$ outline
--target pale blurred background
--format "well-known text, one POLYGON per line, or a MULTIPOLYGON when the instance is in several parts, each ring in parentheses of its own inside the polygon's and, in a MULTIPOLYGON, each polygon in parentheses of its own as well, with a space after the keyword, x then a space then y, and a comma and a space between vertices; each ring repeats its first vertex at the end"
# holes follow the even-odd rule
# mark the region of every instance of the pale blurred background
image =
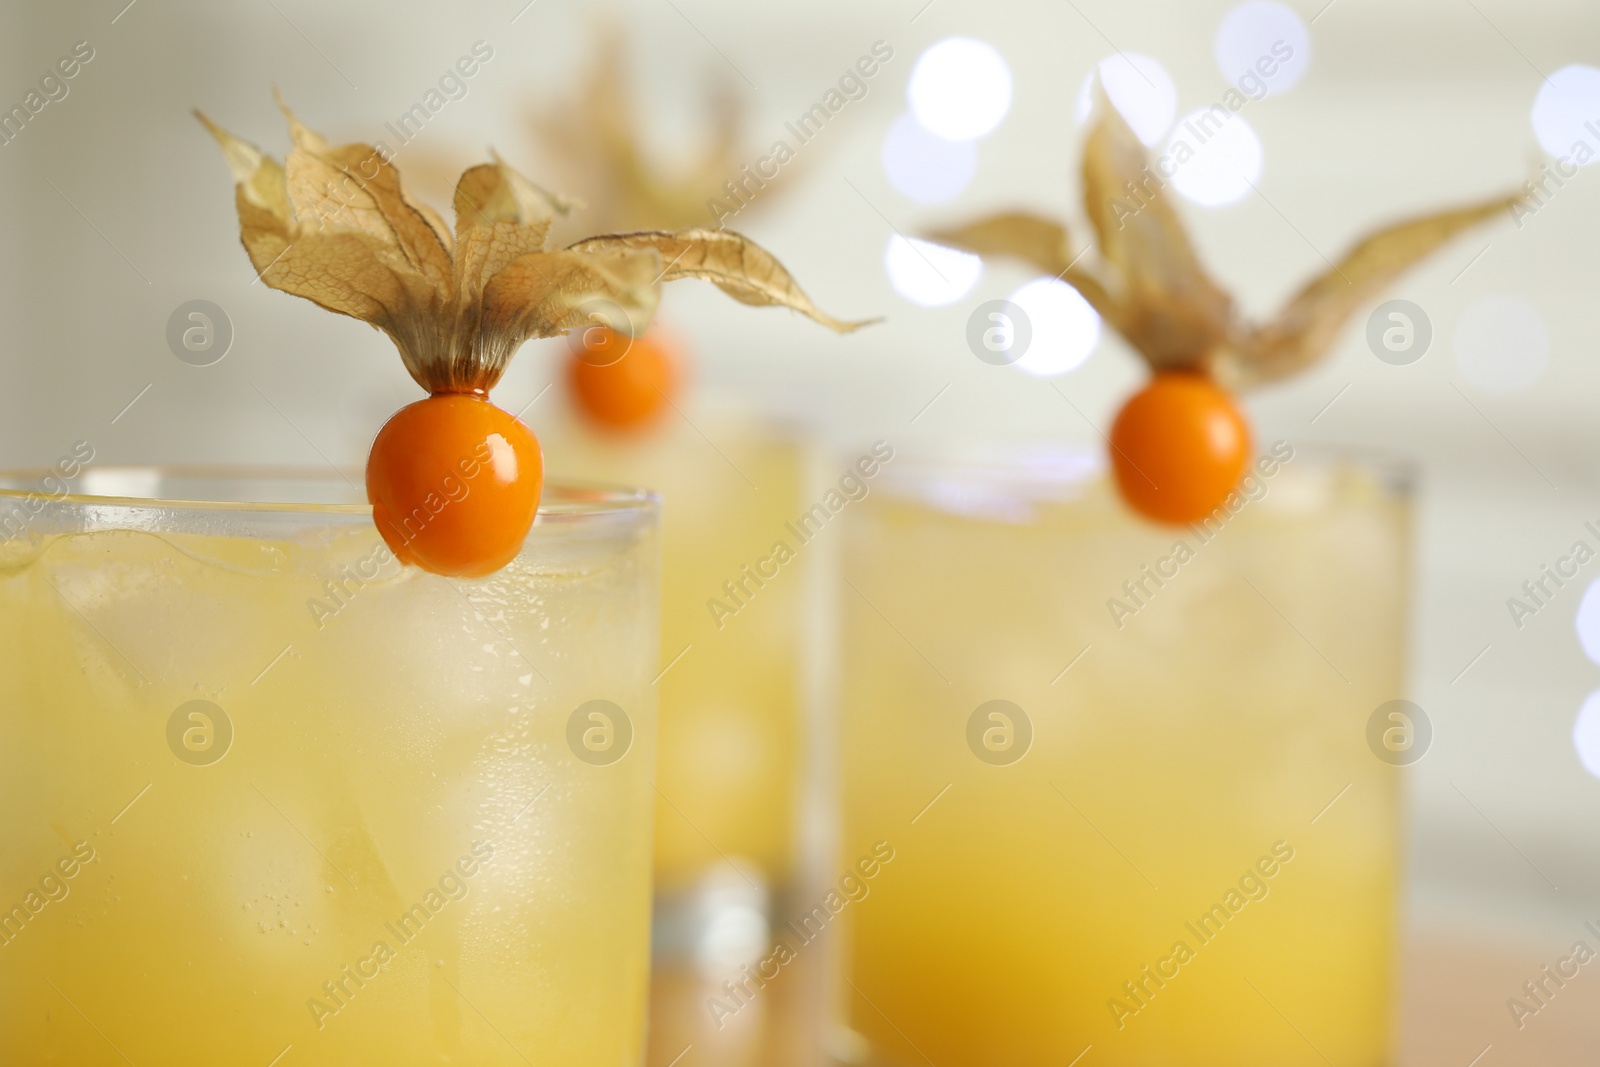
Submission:
MULTIPOLYGON (((751 164, 880 40, 894 55, 798 155, 786 196, 733 222, 780 255, 821 306, 842 318, 885 314, 886 324, 839 340, 792 315, 746 309, 693 282, 669 288, 663 314, 696 348, 697 397, 733 392, 812 425, 831 441, 1095 440, 1142 373, 1130 351, 1109 333, 1093 344, 1067 320, 1039 358, 1067 372, 1049 378, 978 361, 965 341, 972 308, 1030 282, 1028 271, 992 264, 965 290, 959 260, 931 279, 916 264, 893 285, 884 265, 890 238, 1000 207, 1027 206, 1073 222, 1075 247, 1085 242, 1076 171, 1083 129, 1076 103, 1090 70, 1109 56, 1149 57, 1170 77, 1177 118, 1220 99, 1228 86, 1214 48, 1229 0, 1138 0, 735 3, 724 0, 381 2, 96 0, 10 6, 0 18, 0 101, 8 109, 81 40, 94 56, 0 153, 6 220, 0 271, 8 387, 0 391, 0 464, 50 464, 86 439, 100 461, 359 463, 384 416, 419 395, 384 336, 259 285, 238 245, 230 179, 193 106, 276 155, 288 142, 269 90, 276 84, 306 122, 336 140, 396 140, 386 130, 481 40, 493 54, 395 160, 443 208, 452 174, 494 148, 535 178, 554 173, 532 138, 529 110, 577 87, 596 18, 614 13, 629 32, 633 71, 652 145, 668 163, 706 137, 705 91, 722 81, 748 96, 751 164), (989 43, 1010 69, 1012 104, 988 134, 944 151, 932 169, 884 145, 908 109, 907 83, 921 53, 952 34, 989 43), (174 308, 194 298, 217 303, 233 322, 232 350, 212 367, 187 366, 169 351, 165 328, 174 308)), ((1506 601, 1600 523, 1600 324, 1593 310, 1600 251, 1600 165, 1581 168, 1519 227, 1508 219, 1460 238, 1394 290, 1429 316, 1434 339, 1419 363, 1388 366, 1367 348, 1364 312, 1317 370, 1247 399, 1261 440, 1357 447, 1409 458, 1420 468, 1411 696, 1433 719, 1434 747, 1409 773, 1412 807, 1405 1053, 1413 1064, 1507 1063, 1591 1062, 1600 1023, 1600 974, 1583 973, 1519 1033, 1504 1002, 1600 923, 1600 711, 1575 733, 1580 709, 1600 683, 1574 622, 1597 559, 1517 628, 1506 601)), ((1244 166, 1245 194, 1222 206, 1183 205, 1206 261, 1252 314, 1264 315, 1373 223, 1518 186, 1545 160, 1531 115, 1542 86, 1596 125, 1553 123, 1557 145, 1582 136, 1600 153, 1600 75, 1562 69, 1600 63, 1600 7, 1577 0, 1295 0, 1289 5, 1310 35, 1301 79, 1240 112, 1261 146, 1259 175, 1247 159, 1220 159, 1211 192, 1225 198, 1244 166)), ((517 411, 556 378, 558 343, 528 346, 496 394, 517 411)), ((534 428, 560 403, 560 383, 525 415, 534 428)))

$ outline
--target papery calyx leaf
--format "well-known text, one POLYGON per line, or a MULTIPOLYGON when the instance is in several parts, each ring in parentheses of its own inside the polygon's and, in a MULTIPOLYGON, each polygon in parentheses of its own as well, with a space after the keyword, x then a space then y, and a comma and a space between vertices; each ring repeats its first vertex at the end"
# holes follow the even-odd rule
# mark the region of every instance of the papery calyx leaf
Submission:
POLYGON ((1525 199, 1524 194, 1501 196, 1452 210, 1422 215, 1367 235, 1337 264, 1305 285, 1273 320, 1256 328, 1240 320, 1231 297, 1206 272, 1170 199, 1170 183, 1150 162, 1145 148, 1101 90, 1099 96, 1100 117, 1086 141, 1083 160, 1084 210, 1095 232, 1099 262, 1081 266, 1069 251, 1065 227, 1054 221, 1015 211, 936 231, 929 238, 982 255, 1016 257, 1073 285, 1155 370, 1199 368, 1236 390, 1259 385, 1291 375, 1323 358, 1350 317, 1404 271, 1466 229, 1511 210, 1525 199))
POLYGON ((715 231, 604 236, 564 249, 547 248, 551 221, 576 203, 539 188, 498 157, 465 171, 457 185, 453 232, 436 212, 410 199, 386 150, 358 143, 334 147, 283 108, 294 145, 283 165, 195 112, 220 145, 234 179, 242 241, 263 283, 374 325, 392 337, 413 377, 428 391, 488 391, 517 349, 528 338, 553 336, 592 323, 596 301, 616 310, 611 316, 642 332, 655 312, 662 283, 680 277, 706 277, 745 303, 790 306, 835 329, 853 328, 818 311, 774 257, 740 235, 715 231), (664 269, 664 251, 682 261, 664 269))
POLYGON ((710 281, 735 299, 748 305, 788 307, 839 333, 847 333, 880 320, 841 321, 824 313, 809 299, 783 265, 769 252, 741 234, 729 231, 698 228, 674 232, 647 231, 591 237, 570 246, 570 251, 592 254, 621 249, 653 249, 660 255, 662 281, 691 277, 710 281))
POLYGON ((1081 266, 1082 253, 1072 254, 1067 229, 1060 223, 1025 212, 1011 210, 956 227, 931 231, 928 235, 929 240, 981 256, 1017 258, 1073 286, 1103 318, 1116 322, 1117 307, 1102 283, 1087 266, 1081 266))
POLYGON ((788 143, 760 144, 750 138, 747 98, 726 78, 711 82, 703 108, 709 120, 705 138, 696 147, 678 147, 669 166, 649 144, 650 120, 638 105, 636 66, 629 58, 623 25, 613 19, 596 24, 587 69, 580 75, 576 93, 537 109, 530 115, 532 132, 572 185, 584 189, 592 211, 586 218, 592 228, 609 232, 713 226, 752 203, 762 209, 795 185, 795 176, 811 162, 810 151, 798 163, 788 143), (778 170, 762 164, 776 162, 778 170))
POLYGON ((1271 321, 1248 331, 1239 341, 1235 355, 1226 358, 1218 370, 1219 376, 1240 388, 1283 378, 1315 362, 1331 348, 1348 319, 1411 267, 1458 234, 1522 203, 1525 198, 1520 192, 1448 211, 1422 215, 1376 230, 1358 241, 1335 266, 1308 282, 1271 321))

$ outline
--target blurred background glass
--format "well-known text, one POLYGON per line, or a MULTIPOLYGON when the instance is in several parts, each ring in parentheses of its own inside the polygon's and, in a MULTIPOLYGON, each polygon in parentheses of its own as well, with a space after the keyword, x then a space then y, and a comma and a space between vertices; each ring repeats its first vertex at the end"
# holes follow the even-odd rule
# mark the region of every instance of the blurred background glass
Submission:
MULTIPOLYGON (((810 424, 854 457, 858 442, 1050 441, 1093 445, 1143 369, 1059 284, 915 243, 931 225, 1015 205, 1077 220, 1083 89, 1094 70, 1145 141, 1163 152, 1191 113, 1222 99, 1260 43, 1303 31, 1293 80, 1252 101, 1182 194, 1203 257, 1255 316, 1265 315, 1366 228, 1396 216, 1513 187, 1581 141, 1600 153, 1599 9, 1576 0, 1289 3, 1284 11, 1224 2, 927 3, 750 5, 708 0, 593 5, 276 0, 226 6, 186 0, 15 6, 0 17, 1 106, 20 106, 79 41, 93 54, 0 148, 0 188, 9 210, 0 262, 0 311, 7 325, 7 388, 0 392, 0 443, 6 466, 50 464, 87 440, 99 461, 359 463, 383 418, 418 395, 384 336, 263 288, 240 253, 227 172, 189 109, 195 106, 277 155, 287 148, 270 86, 334 140, 386 140, 432 203, 448 203, 448 176, 494 147, 533 178, 559 183, 529 130, 533 102, 567 96, 582 79, 594 17, 613 12, 630 33, 636 89, 650 100, 649 146, 665 160, 685 157, 712 135, 706 86, 725 79, 747 96, 753 144, 788 141, 800 179, 778 207, 729 220, 778 254, 822 307, 841 316, 887 315, 883 325, 837 340, 794 316, 745 308, 692 283, 668 289, 662 311, 693 346, 698 386, 810 424), (974 307, 1018 293, 1045 341, 1016 367, 975 359, 965 334, 974 307), (232 331, 224 359, 201 367, 174 356, 168 320, 194 299, 220 306, 232 331), (836 89, 846 102, 803 144, 788 128, 836 89), (881 41, 893 53, 846 95, 839 80, 881 41), (469 78, 440 81, 480 41, 492 52, 469 78), (439 99, 405 145, 385 128, 439 99), (442 172, 407 158, 452 160, 442 172)), ((1507 1004, 1600 919, 1600 713, 1579 714, 1600 686, 1600 626, 1576 624, 1597 563, 1575 563, 1574 542, 1600 549, 1599 438, 1590 406, 1600 400, 1600 326, 1591 312, 1600 170, 1582 165, 1546 181, 1536 212, 1464 236, 1393 289, 1427 315, 1432 341, 1420 360, 1399 366, 1377 359, 1358 320, 1318 369, 1246 399, 1259 439, 1370 449, 1414 461, 1418 472, 1408 691, 1436 726, 1430 753, 1403 776, 1409 810, 1400 1040, 1407 1063, 1526 1063, 1581 1062, 1600 998, 1587 968, 1518 1029, 1507 1004)), ((558 415, 563 344, 529 344, 495 394, 540 432, 558 415)))

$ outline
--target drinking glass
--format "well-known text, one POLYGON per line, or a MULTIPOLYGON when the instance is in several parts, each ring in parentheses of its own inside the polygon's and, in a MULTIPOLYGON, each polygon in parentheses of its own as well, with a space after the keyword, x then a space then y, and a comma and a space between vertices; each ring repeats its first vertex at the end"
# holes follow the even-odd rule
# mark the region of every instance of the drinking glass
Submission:
POLYGON ((550 485, 521 555, 492 577, 456 581, 400 565, 379 538, 359 487, 338 478, 258 471, 90 469, 6 478, 0 496, 0 672, 5 679, 0 732, 0 1059, 7 1063, 309 1065, 634 1065, 641 1061, 647 976, 658 585, 657 501, 647 493, 550 485))
POLYGON ((702 1063, 724 1066, 802 1062, 820 1027, 815 1010, 801 1006, 816 986, 793 967, 755 1003, 730 1016, 722 984, 771 951, 773 932, 793 906, 803 865, 808 742, 803 645, 816 547, 806 547, 789 528, 805 511, 811 456, 801 433, 779 421, 727 404, 665 414, 664 424, 630 435, 597 432, 577 420, 555 424, 544 438, 549 465, 582 477, 647 485, 663 496, 662 659, 658 683, 660 716, 654 867, 656 881, 650 1063, 663 1067, 691 1044, 702 1063))
POLYGON ((1404 477, 1385 465, 1300 455, 1282 441, 1252 468, 1237 493, 1207 519, 1183 528, 1152 525, 1130 514, 1088 458, 1064 451, 951 462, 897 461, 874 496, 848 512, 842 562, 842 888, 856 888, 833 921, 845 933, 835 1046, 841 1061, 893 1065, 1214 1065, 1218 1067, 1373 1067, 1391 1062, 1400 816, 1397 768, 1426 751, 1426 715, 1401 702, 1409 579, 1409 497, 1404 477))

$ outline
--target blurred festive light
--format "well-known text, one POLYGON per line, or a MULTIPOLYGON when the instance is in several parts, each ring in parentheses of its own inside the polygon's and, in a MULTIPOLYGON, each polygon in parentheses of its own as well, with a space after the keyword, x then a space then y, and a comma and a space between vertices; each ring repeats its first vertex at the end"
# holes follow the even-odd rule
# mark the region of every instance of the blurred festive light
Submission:
POLYGON ((1545 152, 1558 159, 1570 157, 1571 162, 1581 165, 1600 157, 1600 69, 1575 63, 1557 70, 1544 81, 1535 98, 1530 117, 1536 139, 1545 152))
POLYGON ((1053 277, 1041 277, 1023 285, 1008 297, 1025 312, 1031 325, 1031 339, 1027 352, 1013 365, 1035 377, 1053 377, 1072 371, 1083 363, 1094 350, 1099 340, 1101 327, 1099 315, 1073 287, 1053 277))
POLYGON ((1580 763, 1592 775, 1600 779, 1600 690, 1588 695, 1581 707, 1573 728, 1573 741, 1580 763))
POLYGON ((1101 60, 1084 79, 1077 102, 1077 117, 1080 124, 1089 118, 1094 102, 1093 85, 1097 73, 1109 99, 1143 143, 1147 146, 1155 146, 1170 127, 1176 112, 1177 98, 1174 83, 1160 63, 1151 57, 1139 54, 1118 54, 1101 60))
POLYGON ((951 141, 929 132, 909 113, 897 119, 886 135, 881 152, 881 162, 891 186, 909 198, 923 204, 933 204, 953 199, 968 187, 977 170, 978 152, 975 141, 951 141))
POLYGON ((959 300, 974 287, 982 273, 982 260, 977 256, 929 242, 894 235, 890 238, 885 251, 885 268, 892 286, 899 295, 912 302, 925 307, 945 306, 959 300))
POLYGON ((1525 390, 1537 381, 1548 363, 1550 343, 1549 332, 1538 310, 1527 300, 1515 296, 1491 295, 1475 301, 1464 310, 1453 334, 1452 349, 1457 368, 1467 381, 1488 393, 1509 394, 1525 390))
POLYGON ((1218 106, 1193 112, 1180 121, 1167 148, 1167 156, 1171 161, 1173 186, 1187 199, 1205 206, 1219 206, 1238 201, 1248 195, 1260 179, 1263 163, 1263 149, 1259 138, 1246 120, 1218 106))
POLYGON ((1575 625, 1580 644, 1588 658, 1595 663, 1600 664, 1600 578, 1590 584, 1581 600, 1575 619, 1575 625))
POLYGON ((1293 9, 1271 0, 1246 0, 1229 11, 1218 28, 1213 47, 1215 59, 1224 78, 1247 95, 1256 98, 1286 91, 1299 82, 1308 68, 1311 54, 1308 27, 1293 9))
POLYGON ((912 113, 925 129, 948 140, 958 141, 981 138, 997 127, 1009 110, 1012 98, 1012 75, 1004 58, 993 46, 972 38, 950 37, 936 43, 923 52, 913 68, 906 92, 912 113))

